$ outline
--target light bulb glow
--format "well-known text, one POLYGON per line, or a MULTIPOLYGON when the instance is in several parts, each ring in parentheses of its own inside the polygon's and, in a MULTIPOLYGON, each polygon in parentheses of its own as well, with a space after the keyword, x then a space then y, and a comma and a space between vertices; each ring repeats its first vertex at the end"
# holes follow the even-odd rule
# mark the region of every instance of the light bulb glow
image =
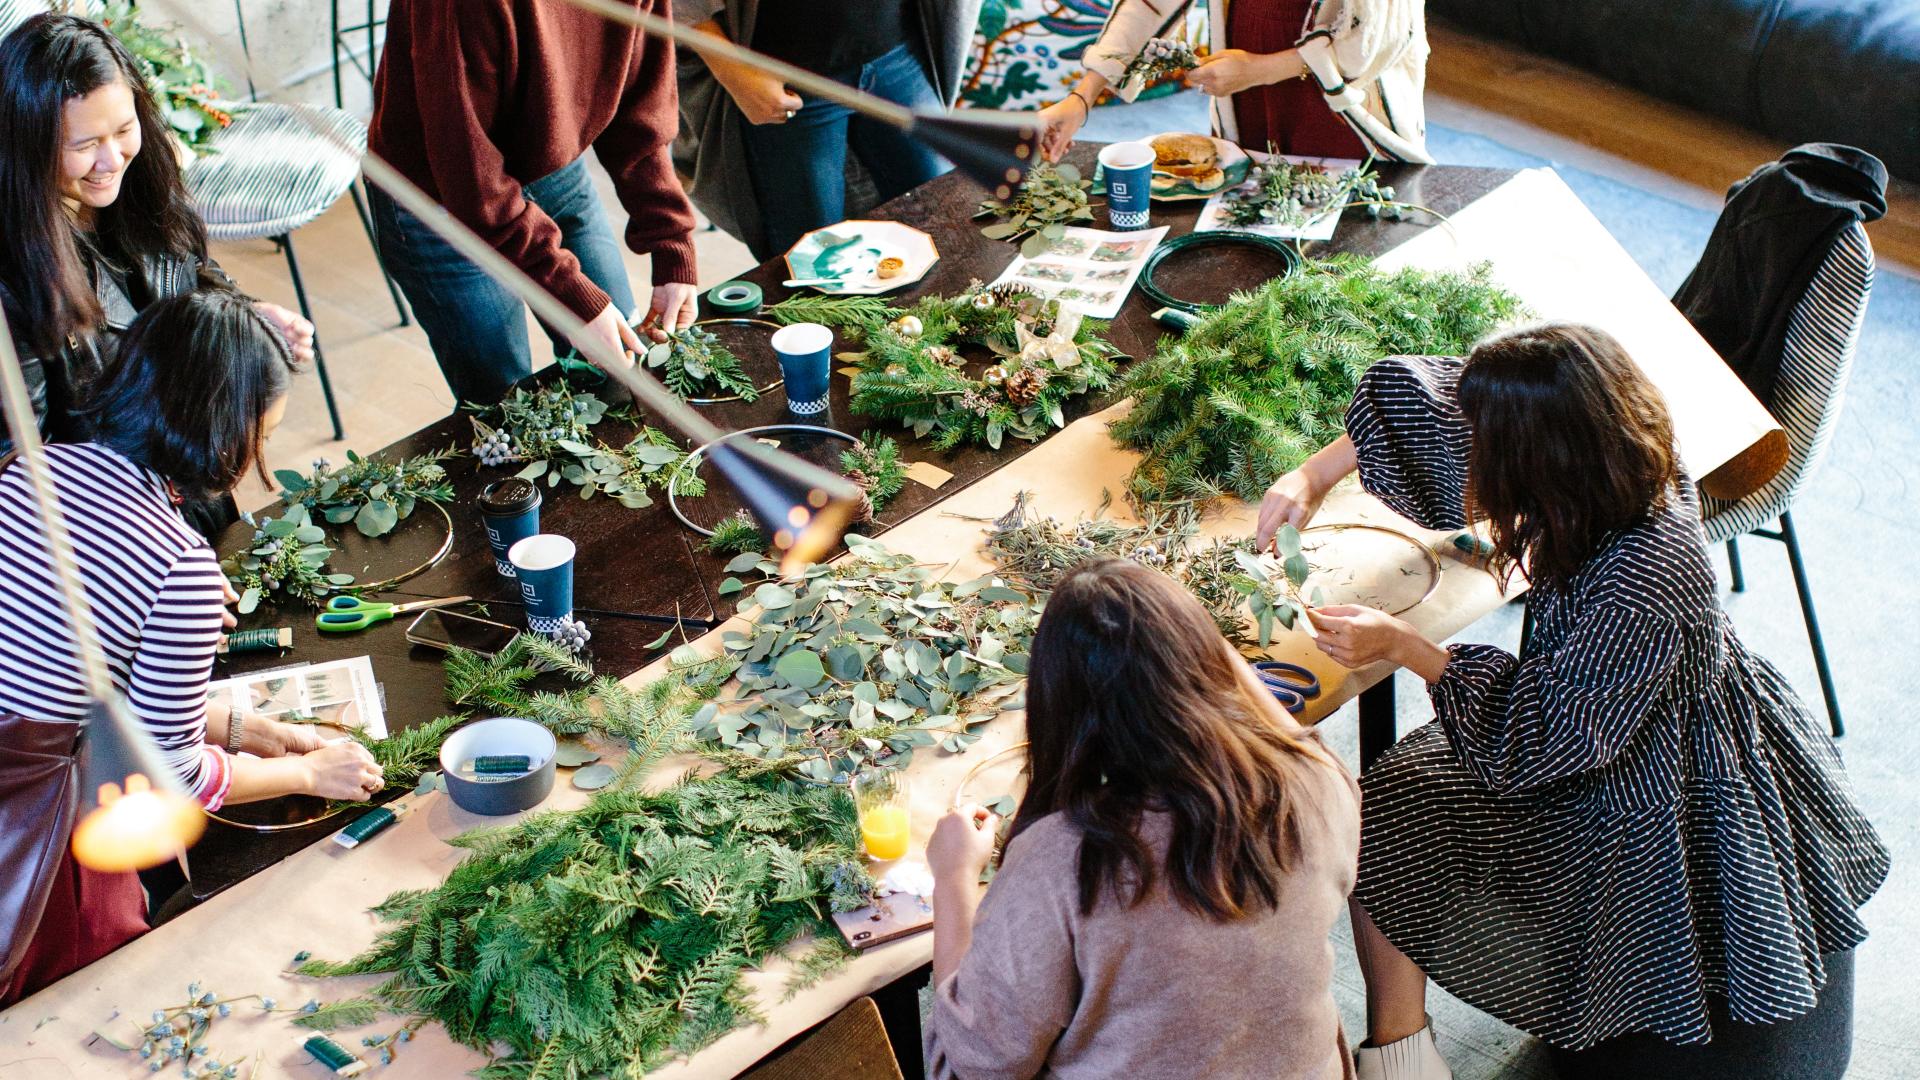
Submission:
POLYGON ((157 866, 170 860, 200 837, 205 827, 205 817, 198 805, 189 798, 153 788, 145 775, 134 774, 126 778, 125 792, 111 782, 99 785, 99 807, 85 814, 74 828, 71 846, 79 864, 100 872, 125 872, 157 866))

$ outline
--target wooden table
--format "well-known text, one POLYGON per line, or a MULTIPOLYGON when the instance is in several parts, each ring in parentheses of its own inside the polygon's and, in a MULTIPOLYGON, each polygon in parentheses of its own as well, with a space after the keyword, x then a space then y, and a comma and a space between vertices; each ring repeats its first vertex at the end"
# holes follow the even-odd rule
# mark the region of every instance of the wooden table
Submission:
MULTIPOLYGON (((198 894, 234 887, 125 949, 0 1015, 0 1079, 135 1074, 131 1064, 83 1041, 111 1011, 152 1009, 158 986, 198 978, 227 992, 335 999, 363 990, 378 978, 283 986, 279 969, 296 950, 343 958, 370 943, 377 927, 363 911, 394 889, 427 887, 441 881, 460 855, 443 841, 475 825, 490 824, 437 799, 372 843, 350 853, 311 844, 328 826, 265 838, 217 829, 194 852, 198 894), (245 949, 208 947, 244 939, 245 949)), ((1542 316, 1591 320, 1621 336, 1673 404, 1685 461, 1697 475, 1731 458, 1773 428, 1770 418, 1552 173, 1430 167, 1392 176, 1403 195, 1451 215, 1450 230, 1358 221, 1343 225, 1337 248, 1381 255, 1387 265, 1454 266, 1483 259, 1542 316)), ((909 458, 928 458, 956 476, 938 492, 911 486, 891 508, 885 542, 899 551, 955 564, 949 575, 961 580, 984 571, 978 521, 1004 510, 1017 490, 1038 491, 1040 511, 1067 519, 1095 511, 1103 488, 1118 490, 1134 459, 1107 439, 1104 425, 1126 405, 1094 400, 1077 403, 1069 428, 1038 444, 936 455, 903 439, 909 458)), ((700 552, 663 507, 629 512, 612 503, 559 497, 549 500, 545 525, 579 542, 577 603, 607 610, 731 614, 712 594, 726 560, 700 552)), ((931 938, 921 935, 869 951, 843 972, 782 1003, 782 964, 748 977, 770 1020, 765 1026, 736 1031, 661 1076, 730 1076, 851 1001, 924 967, 931 938)), ((260 625, 298 619, 297 658, 316 661, 369 653, 387 687, 391 723, 414 722, 445 709, 437 654, 407 648, 398 625, 388 624, 350 638, 322 639, 311 631, 310 613, 264 613, 260 625)), ((928 229, 946 256, 920 288, 947 293, 995 276, 1013 256, 1011 247, 981 241, 967 218, 978 191, 949 176, 882 208, 881 213, 928 229)), ((1023 717, 1005 713, 971 754, 927 756, 914 761, 916 841, 922 842, 971 761, 1020 739, 1023 717)), ((1454 561, 1435 597, 1407 617, 1435 640, 1456 633, 1507 599, 1486 574, 1454 561)), ((452 555, 406 587, 420 593, 506 598, 476 524, 458 519, 452 555)), ((642 682, 662 666, 645 647, 659 628, 609 616, 593 617, 596 665, 642 682)), ((1321 675, 1327 690, 1306 718, 1316 721, 1391 673, 1383 667, 1347 673, 1292 634, 1275 643, 1274 655, 1306 663, 1321 675)), ((480 1061, 430 1026, 408 1048, 404 1076, 456 1075, 480 1061)), ((230 1055, 255 1043, 275 1065, 298 1068, 285 1026, 258 1020, 218 1040, 230 1055)), ((1404 523, 1349 484, 1329 498, 1322 520, 1404 523)), ((1135 302, 1113 325, 1111 337, 1129 353, 1144 355, 1161 333, 1135 302)), ((463 420, 449 417, 389 449, 405 454, 467 441, 463 420)), ((724 427, 769 422, 783 409, 779 400, 713 410, 724 427)), ((1205 526, 1215 536, 1250 530, 1253 508, 1235 504, 1205 526)), ((1391 711, 1369 706, 1368 753, 1391 740, 1391 711)), ((487 477, 463 460, 451 470, 461 500, 470 499, 487 477)), ((1196 208, 1159 207, 1155 221, 1185 232, 1196 208)), ((850 432, 864 426, 845 411, 845 383, 835 380, 835 418, 850 432)), ((753 277, 777 298, 779 272, 763 266, 753 277)), ((585 796, 562 786, 547 805, 577 806, 585 796)), ((717 632, 695 642, 698 649, 718 650, 717 632)))

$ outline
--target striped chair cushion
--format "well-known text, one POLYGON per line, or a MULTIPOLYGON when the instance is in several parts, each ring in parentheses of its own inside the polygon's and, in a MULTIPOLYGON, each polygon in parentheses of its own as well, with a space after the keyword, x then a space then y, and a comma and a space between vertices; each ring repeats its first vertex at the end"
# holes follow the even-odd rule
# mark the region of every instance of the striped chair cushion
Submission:
POLYGON ((1716 544, 1762 527, 1790 508, 1827 453, 1840 411, 1873 281, 1874 257, 1865 229, 1856 222, 1841 234, 1795 309, 1788 325, 1771 412, 1784 428, 1789 442, 1789 462, 1771 482, 1741 500, 1730 502, 1701 494, 1707 540, 1716 544))
POLYGON ((199 157, 186 168, 185 182, 213 240, 232 241, 286 235, 320 215, 344 194, 359 174, 359 159, 366 147, 366 129, 360 121, 344 111, 321 107, 264 103, 236 105, 234 123, 216 135, 211 145, 216 152, 199 157), (300 108, 329 132, 324 136, 294 111, 300 108))

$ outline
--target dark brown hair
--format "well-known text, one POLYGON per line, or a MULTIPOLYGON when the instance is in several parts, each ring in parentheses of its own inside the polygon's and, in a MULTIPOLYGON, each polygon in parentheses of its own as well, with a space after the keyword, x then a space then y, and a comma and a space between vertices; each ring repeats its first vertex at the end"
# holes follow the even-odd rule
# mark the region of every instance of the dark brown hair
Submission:
POLYGON ((0 241, 0 283, 14 334, 42 353, 52 354, 70 337, 86 337, 96 330, 103 316, 84 267, 74 228, 61 202, 61 139, 64 104, 116 82, 124 82, 131 92, 142 140, 140 153, 128 164, 118 199, 94 214, 94 236, 100 250, 118 259, 163 255, 206 257, 206 233, 185 189, 170 130, 136 61, 113 34, 92 20, 65 14, 38 14, 24 21, 0 42, 0 220, 6 223, 4 241, 0 241))
POLYGON ((1078 879, 1081 910, 1089 915, 1106 891, 1128 907, 1141 902, 1163 872, 1169 895, 1185 908, 1224 921, 1275 907, 1303 832, 1302 819, 1327 789, 1327 771, 1342 766, 1256 684, 1200 603, 1167 576, 1122 559, 1091 560, 1070 571, 1053 592, 1033 642, 1028 686, 1029 788, 1012 827, 1013 837, 1048 814, 1061 813, 1081 834, 1078 879), (1171 839, 1163 865, 1157 867, 1139 829, 1142 812, 1163 809, 1171 818, 1171 839))
POLYGON ((206 288, 151 303, 130 327, 94 385, 82 417, 96 441, 163 476, 186 498, 204 499, 231 491, 250 468, 265 480, 263 415, 287 392, 295 361, 281 333, 254 310, 251 299, 228 289, 206 288))
POLYGON ((1607 533, 1633 524, 1664 505, 1679 472, 1671 420, 1661 394, 1643 375, 1617 340, 1598 328, 1571 324, 1540 324, 1486 338, 1469 355, 1459 381, 1458 402, 1472 436, 1468 467, 1468 505, 1489 524, 1499 574, 1519 565, 1534 583, 1565 583, 1596 553, 1607 533))

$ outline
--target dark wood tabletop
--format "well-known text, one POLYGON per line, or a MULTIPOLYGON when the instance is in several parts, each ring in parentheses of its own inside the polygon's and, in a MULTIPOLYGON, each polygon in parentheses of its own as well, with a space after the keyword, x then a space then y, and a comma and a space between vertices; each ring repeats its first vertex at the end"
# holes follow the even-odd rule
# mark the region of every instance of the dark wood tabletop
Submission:
MULTIPOLYGON (((631 510, 603 496, 583 501, 571 485, 543 489, 542 530, 567 535, 577 543, 575 601, 592 631, 591 661, 601 672, 625 676, 653 660, 664 625, 630 616, 674 616, 716 621, 732 613, 733 601, 714 596, 728 559, 701 551, 698 537, 675 519, 662 496, 652 507, 631 510)), ((449 711, 439 653, 406 642, 407 615, 358 633, 324 636, 314 629, 313 610, 264 606, 241 621, 243 627, 293 626, 295 646, 283 656, 251 655, 222 659, 215 678, 286 664, 370 655, 385 692, 388 726, 399 730, 449 711)), ((942 257, 925 278, 893 295, 901 305, 927 293, 947 295, 996 277, 1016 256, 1015 245, 983 239, 972 216, 984 192, 959 174, 948 174, 874 210, 867 216, 901 221, 932 234, 942 257)), ((521 623, 514 583, 497 576, 473 503, 481 488, 518 467, 483 468, 469 455, 447 462, 453 490, 451 551, 438 564, 379 596, 386 601, 470 594, 499 622, 521 623)), ((215 822, 191 854, 194 901, 207 898, 331 833, 339 820, 270 834, 256 833, 215 822)), ((938 454, 896 430, 905 458, 930 461, 954 477, 937 491, 911 483, 884 512, 880 526, 916 514, 1018 457, 1035 445, 1009 439, 998 452, 978 445, 938 454)), ((1451 215, 1512 177, 1510 170, 1433 166, 1382 169, 1401 199, 1451 215)), ((1423 214, 1402 222, 1374 221, 1350 209, 1333 242, 1306 244, 1306 254, 1379 254, 1429 227, 1423 214)), ((1186 299, 1215 300, 1260 282, 1248 268, 1211 256, 1173 271, 1186 299)), ((430 508, 423 508, 390 539, 374 543, 376 568, 417 564, 445 538, 430 508)), ((1165 332, 1137 292, 1108 329, 1108 339, 1129 356, 1146 356, 1165 332)), ((702 406, 707 416, 724 430, 788 421, 784 398, 777 390, 754 402, 702 406)), ((456 413, 380 451, 386 455, 411 455, 473 442, 469 419, 456 413)), ((857 435, 872 425, 847 410, 847 379, 834 378, 831 414, 807 420, 857 435)), ((1201 202, 1154 203, 1152 226, 1169 225, 1169 238, 1190 232, 1201 202)), ((784 265, 776 260, 744 276, 762 287, 770 304, 789 295, 784 265)), ((686 506, 689 517, 710 523, 727 509, 723 492, 686 506)), ((1111 395, 1086 395, 1066 409, 1068 421, 1112 404, 1111 395)), ((241 548, 251 530, 240 524, 221 539, 222 555, 241 548)), ((1091 176, 1097 144, 1080 144, 1070 158, 1091 176)), ((748 370, 766 380, 771 358, 749 357, 748 370)), ((1104 227, 1104 206, 1096 198, 1094 227, 1104 227)), ((619 432, 602 432, 607 442, 622 442, 619 432)))

